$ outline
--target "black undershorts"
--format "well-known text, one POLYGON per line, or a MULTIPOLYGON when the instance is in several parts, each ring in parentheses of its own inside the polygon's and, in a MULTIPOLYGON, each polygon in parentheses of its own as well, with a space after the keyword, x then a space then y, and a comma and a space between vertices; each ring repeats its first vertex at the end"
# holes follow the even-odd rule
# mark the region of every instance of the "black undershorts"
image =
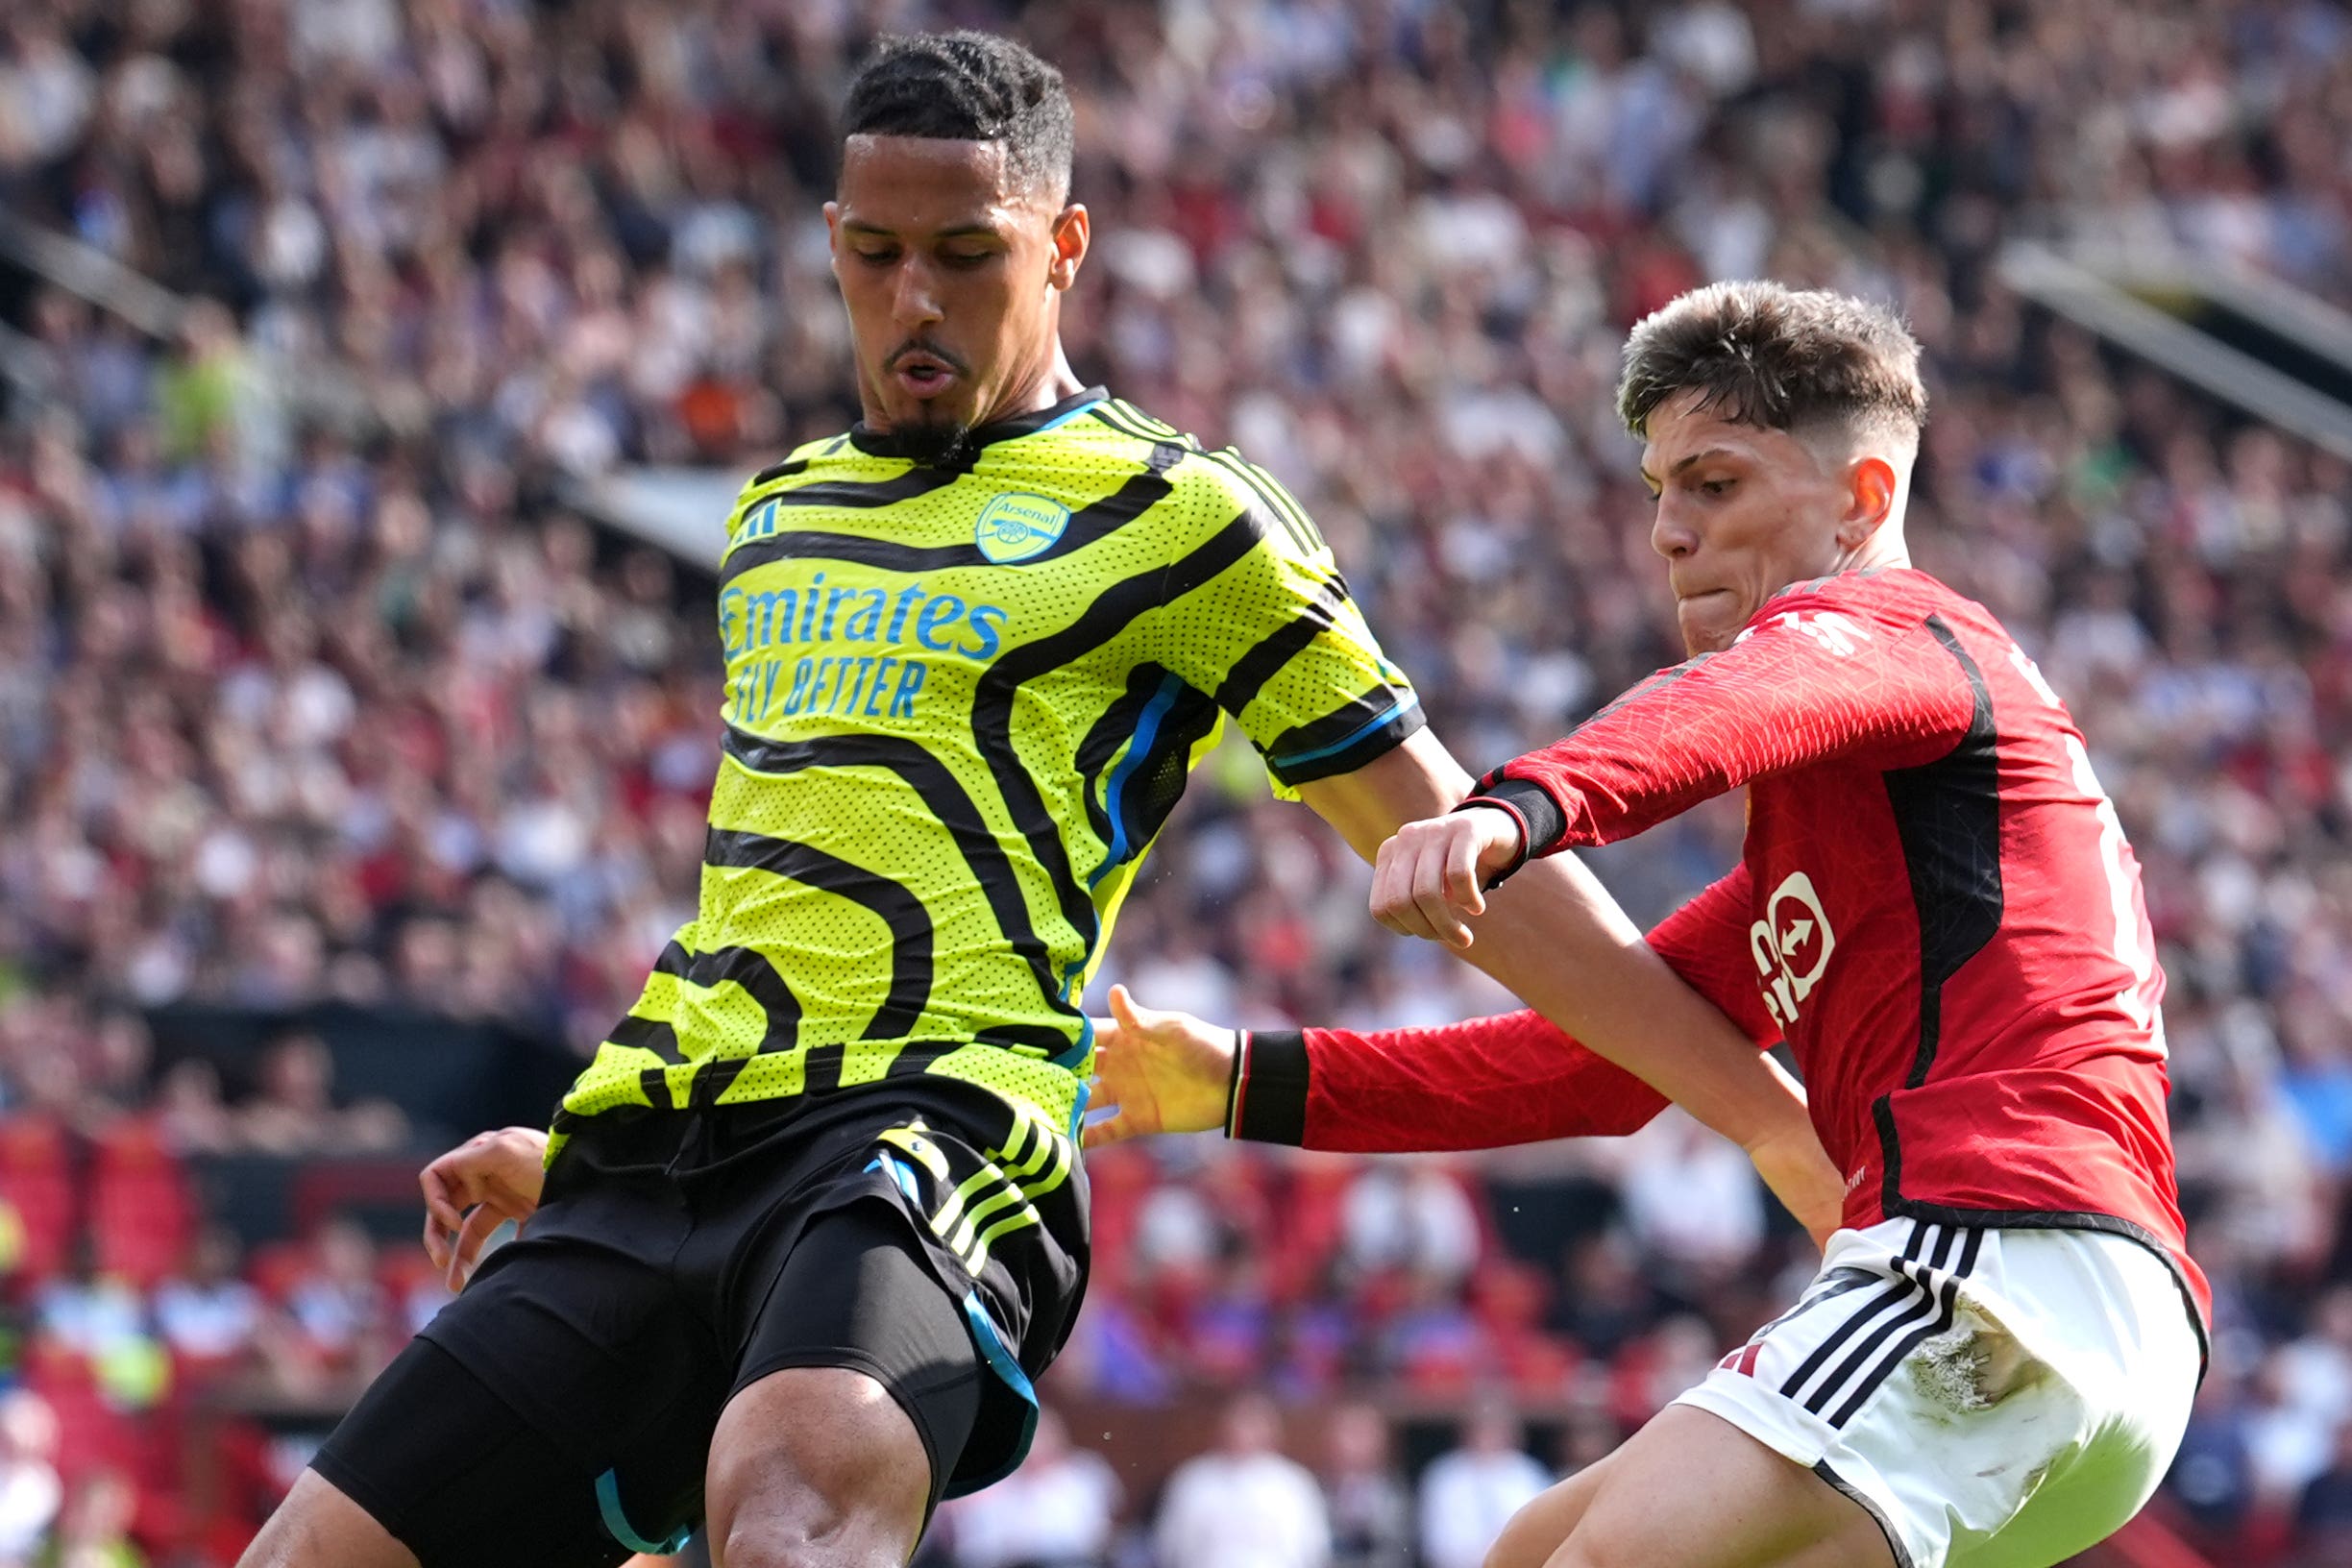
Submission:
MULTIPOLYGON (((926 1223, 997 1154, 1017 1147, 1002 1102, 956 1088, 914 1114, 899 1093, 599 1119, 575 1136, 551 1169, 544 1201, 521 1238, 491 1254, 467 1287, 380 1377, 312 1461, 313 1467, 414 1552, 425 1568, 585 1568, 676 1547, 701 1519, 703 1474, 719 1414, 737 1389, 784 1367, 847 1367, 879 1381, 915 1424, 930 1461, 930 1501, 984 1485, 1018 1462, 1035 1418, 1031 1379, 1058 1350, 1083 1285, 1084 1179, 1076 1172, 1028 1200, 1039 1219, 973 1252, 968 1232, 926 1223)), ((1048 1160, 1019 1185, 1038 1189, 1048 1160)))

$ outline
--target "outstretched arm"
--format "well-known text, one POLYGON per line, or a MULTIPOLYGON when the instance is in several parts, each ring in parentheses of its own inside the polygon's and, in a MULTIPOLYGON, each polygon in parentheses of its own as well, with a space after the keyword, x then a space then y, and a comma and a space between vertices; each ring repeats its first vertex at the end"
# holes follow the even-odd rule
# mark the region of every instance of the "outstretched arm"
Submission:
MULTIPOLYGON (((1709 1127, 1750 1150, 1814 1140, 1801 1094, 1725 1015, 1678 977, 1576 856, 1562 854, 1531 866, 1486 898, 1483 913, 1472 919, 1478 943, 1464 955, 1567 1034, 1635 1074, 1709 1127)), ((1472 781, 1433 735, 1425 731, 1363 768, 1303 787, 1300 794, 1368 860, 1401 821, 1446 812, 1469 793, 1472 781)), ((1834 1183, 1834 1172, 1815 1146, 1821 1176, 1834 1183)))
MULTIPOLYGON (((1369 1152, 1483 1148, 1581 1136, 1621 1136, 1637 1130, 1663 1109, 1667 1099, 1636 1076, 1598 1055, 1531 1009, 1443 1025, 1365 1032, 1315 1027, 1294 1033, 1249 1031, 1239 1040, 1227 1127, 1234 1137, 1334 1150, 1369 1152)), ((1745 949, 1750 880, 1744 867, 1701 893, 1647 935, 1647 944, 1670 969, 1730 1018, 1754 1048, 1775 1042, 1780 1032, 1760 1005, 1753 967, 1745 949)))
MULTIPOLYGON (((1481 940, 1471 959, 1568 1035, 1623 1066, 1747 1151, 1780 1199, 1811 1227, 1833 1222, 1842 1195, 1839 1178, 1812 1131, 1801 1090, 1732 1021, 1678 977, 1575 856, 1556 856, 1531 868, 1495 894, 1477 922, 1481 940)), ((1466 795, 1472 780, 1426 729, 1352 772, 1301 783, 1299 794, 1367 859, 1399 823, 1447 810, 1466 795)))
MULTIPOLYGON (((1478 1149, 1572 1137, 1624 1135, 1647 1123, 1666 1103, 1665 1097, 1530 1010, 1439 1026, 1365 1032, 1312 1027, 1291 1034, 1219 1028, 1187 1014, 1142 1008, 1115 987, 1112 1017, 1098 1032, 1099 1099, 1118 1112, 1087 1131, 1090 1147, 1157 1131, 1203 1130, 1222 1119, 1230 1136, 1334 1151, 1386 1152, 1478 1149)), ((1680 977, 1729 1016, 1756 1047, 1772 1043, 1779 1032, 1762 1007, 1743 943, 1749 899, 1744 868, 1710 887, 1649 933, 1648 945, 1680 977)), ((1759 1169, 1818 1238, 1837 1222, 1836 1195, 1819 1180, 1821 1156, 1808 1129, 1801 1138, 1751 1148, 1759 1169)))

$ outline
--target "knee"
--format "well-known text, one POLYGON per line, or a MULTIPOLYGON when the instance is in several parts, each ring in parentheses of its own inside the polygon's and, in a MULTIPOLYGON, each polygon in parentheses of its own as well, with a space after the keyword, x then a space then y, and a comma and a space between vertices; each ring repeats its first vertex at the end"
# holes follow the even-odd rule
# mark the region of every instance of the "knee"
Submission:
POLYGON ((899 1568, 913 1546, 904 1520, 885 1516, 881 1510, 835 1500, 806 1486, 772 1484, 728 1509, 721 1533, 714 1532, 713 1543, 718 1568, 899 1568))
POLYGON ((715 1561, 723 1568, 846 1568, 854 1560, 839 1555, 839 1542, 778 1530, 767 1522, 739 1519, 729 1528, 725 1540, 713 1542, 715 1561))
POLYGON ((738 1394, 723 1412, 711 1449, 706 1490, 711 1534, 719 1568, 898 1568, 912 1554, 921 1526, 929 1478, 927 1454, 912 1423, 881 1385, 863 1374, 836 1368, 809 1368, 772 1373, 738 1394))

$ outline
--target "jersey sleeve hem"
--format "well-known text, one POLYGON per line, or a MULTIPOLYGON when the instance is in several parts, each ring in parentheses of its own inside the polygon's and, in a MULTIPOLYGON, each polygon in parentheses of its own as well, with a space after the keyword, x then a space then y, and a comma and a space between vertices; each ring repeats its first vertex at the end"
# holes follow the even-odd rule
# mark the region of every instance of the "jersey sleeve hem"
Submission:
POLYGON ((1303 1145, 1310 1083, 1310 1059, 1303 1031, 1252 1031, 1247 1032, 1238 1043, 1227 1134, 1234 1139, 1296 1146, 1303 1145))
POLYGON ((1509 776, 1492 778, 1474 792, 1472 799, 1507 808, 1519 818, 1524 835, 1520 857, 1503 875, 1517 871, 1527 861, 1542 857, 1560 849, 1567 828, 1567 814, 1548 788, 1537 781, 1509 776))
POLYGON ((1327 744, 1307 749, 1266 753, 1267 768, 1280 784, 1288 787, 1352 772, 1388 752, 1426 726, 1427 719, 1415 693, 1407 691, 1397 695, 1387 706, 1351 731, 1327 744))

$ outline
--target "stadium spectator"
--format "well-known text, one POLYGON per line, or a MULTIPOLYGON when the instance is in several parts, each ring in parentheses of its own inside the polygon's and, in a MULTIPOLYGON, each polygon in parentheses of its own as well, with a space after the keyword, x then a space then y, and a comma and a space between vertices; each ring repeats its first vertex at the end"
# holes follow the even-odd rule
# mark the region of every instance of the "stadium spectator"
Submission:
MULTIPOLYGON (((1111 234, 1069 324, 1080 366, 1162 416, 1238 443, 1300 493, 1454 748, 1488 762, 1548 738, 1673 653, 1647 572, 1624 564, 1633 453, 1604 416, 1613 348, 1633 315, 1701 278, 1766 273, 1898 301, 1926 344, 1936 422, 1916 507, 1922 562, 2003 616, 2073 705, 2142 857, 2168 973, 2175 1126, 2195 1246, 2235 1314, 2173 1486, 2224 1563, 2257 1527, 2246 1432, 2262 1425, 2276 1511, 2352 1417, 2330 1371, 2327 1288, 2352 1279, 2345 1202, 2352 715, 2352 473, 2340 459, 2256 430, 2025 307, 1999 281, 1999 245, 2021 235, 2187 248, 2352 303, 2352 234, 2336 128, 2352 67, 2352 26, 2336 5, 1799 3, 1659 8, 1066 4, 1020 11, 1081 101, 1081 190, 1111 234), (2291 1344, 2272 1395, 2237 1385, 2291 1344)), ((872 12, 845 5, 127 7, 23 0, 0 26, 0 207, 93 245, 200 305, 157 334, 53 287, 8 305, 46 384, 0 426, 0 1108, 85 1131, 139 1100, 137 1052, 101 1003, 324 997, 444 1009, 592 1040, 691 905, 716 698, 704 585, 590 529, 570 478, 614 461, 707 461, 747 474, 805 431, 842 426, 844 326, 806 215, 828 178, 826 110, 872 12)), ((1367 932, 1354 862, 1268 802, 1244 753, 1212 762, 1132 900, 1126 979, 1140 995, 1258 1024, 1430 1022, 1500 1005, 1470 971, 1367 932)), ((1298 1386, 1379 1367, 1393 1310, 1308 1270, 1263 1324, 1231 1299, 1208 1340, 1163 1323, 1152 1270, 1277 1293, 1291 1271, 1218 1262, 1265 1234, 1228 1222, 1190 1161, 1154 1153, 1134 1187, 1154 1216, 1141 1276, 1103 1274, 1062 1372, 1074 1391, 1161 1399, 1186 1384, 1198 1344, 1304 1365, 1298 1386)), ((1653 1207, 1628 1202, 1621 1231, 1530 1245, 1551 1284, 1546 1320, 1604 1376, 1688 1302, 1653 1207)), ((1730 860, 1734 805, 1598 860, 1636 918, 1659 915, 1730 860)), ((146 1094, 185 1156, 241 1146, 214 1069, 183 1058, 146 1094)), ((1474 1207, 1486 1180, 1624 1183, 1587 1152, 1543 1150, 1464 1174, 1474 1207)), ((1703 1240, 1767 1290, 1784 1259, 1742 1223, 1703 1240)), ((1459 1295, 1437 1292, 1423 1322, 1458 1328, 1459 1295)), ((936 26, 950 9, 915 1, 891 25, 936 26)))
POLYGON ((237 1368, 256 1351, 263 1327, 263 1305, 259 1292, 240 1276, 240 1247, 234 1235, 217 1226, 202 1232, 190 1252, 185 1273, 159 1284, 152 1301, 158 1333, 181 1368, 200 1376, 222 1373, 237 1368))
POLYGON ((354 1393, 386 1362, 398 1344, 387 1339, 389 1305, 377 1273, 377 1250, 365 1231, 349 1218, 331 1217, 322 1223, 300 1253, 285 1285, 282 1311, 292 1353, 282 1370, 311 1394, 354 1393))
POLYGON ((1066 1424, 1054 1409, 1042 1409, 1028 1458, 1013 1475, 991 1488, 946 1504, 944 1509, 957 1568, 1102 1568, 1109 1562, 1121 1498, 1119 1481, 1100 1455, 1072 1445, 1066 1424))
POLYGON ((1262 1394, 1244 1394, 1225 1409, 1215 1448, 1182 1464, 1169 1479, 1155 1526, 1154 1544, 1158 1568, 1322 1568, 1331 1560, 1331 1533, 1323 1498, 1311 1473, 1280 1452, 1281 1415, 1262 1394))
POLYGON ((57 1568, 146 1568, 147 1558, 131 1537, 138 1495, 132 1478, 118 1470, 101 1469, 84 1478, 76 1485, 61 1518, 54 1560, 57 1568))
POLYGON ((331 1152, 364 1153, 402 1147, 407 1139, 407 1123, 398 1108, 380 1098, 338 1109, 332 1093, 333 1061, 324 1042, 311 1033, 294 1033, 272 1043, 261 1055, 258 1089, 254 1097, 237 1108, 234 1118, 238 1144, 253 1152, 287 1156, 331 1152))
POLYGON ((2302 1539, 2303 1559, 2315 1565, 2343 1559, 2352 1554, 2352 1425, 2339 1428, 2329 1464, 2306 1485, 2296 1503, 2292 1521, 2302 1539))
POLYGON ((1421 1560, 1430 1568, 1478 1568, 1506 1523, 1523 1506, 1550 1486, 1555 1479, 1539 1461, 1520 1448, 1523 1433, 1519 1416, 1497 1397, 1482 1397, 1468 1412, 1458 1446, 1433 1461, 1421 1477, 1418 1500, 1421 1560))
POLYGON ((1386 1419, 1375 1406, 1352 1401, 1332 1410, 1325 1429, 1322 1480, 1332 1532, 1331 1568, 1409 1568, 1414 1556, 1410 1499, 1395 1466, 1386 1419))
POLYGON ((0 1564, 8 1568, 30 1568, 62 1502, 62 1485, 52 1461, 59 1440, 57 1418, 47 1403, 30 1390, 17 1389, 0 1397, 0 1564))

